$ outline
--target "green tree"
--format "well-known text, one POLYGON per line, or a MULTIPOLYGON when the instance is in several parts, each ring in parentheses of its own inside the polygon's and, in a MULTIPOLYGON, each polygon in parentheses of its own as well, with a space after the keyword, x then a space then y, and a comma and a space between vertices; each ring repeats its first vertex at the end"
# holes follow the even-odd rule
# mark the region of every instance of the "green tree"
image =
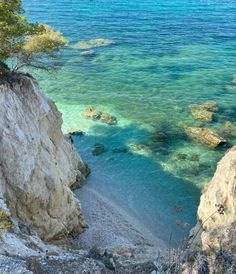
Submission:
POLYGON ((59 53, 67 43, 67 40, 62 36, 60 32, 56 31, 47 25, 38 25, 43 28, 43 31, 29 36, 27 38, 24 42, 19 52, 16 56, 16 64, 14 69, 17 70, 25 66, 30 66, 36 68, 49 70, 52 69, 57 68, 60 63, 58 57, 59 53))
POLYGON ((6 62, 11 59, 13 70, 17 70, 25 66, 30 66, 47 69, 54 66, 57 54, 67 43, 66 39, 58 32, 46 25, 35 23, 29 23, 26 17, 23 16, 22 4, 20 0, 0 0, 0 70, 4 71, 7 67, 6 62), (45 56, 53 58, 51 62, 43 62, 45 56))

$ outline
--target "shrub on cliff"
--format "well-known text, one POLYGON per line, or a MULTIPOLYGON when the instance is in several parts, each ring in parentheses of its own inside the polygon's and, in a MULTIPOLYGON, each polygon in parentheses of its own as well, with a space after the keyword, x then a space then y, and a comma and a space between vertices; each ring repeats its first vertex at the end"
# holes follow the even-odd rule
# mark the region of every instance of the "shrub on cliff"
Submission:
POLYGON ((26 17, 22 16, 22 5, 20 0, 0 0, 0 72, 3 72, 7 70, 6 62, 11 64, 13 72, 14 71, 18 70, 25 66, 31 66, 37 68, 47 69, 55 66, 56 63, 55 58, 67 43, 66 39, 58 32, 46 25, 35 23, 29 23, 26 17), (51 62, 48 62, 48 57, 50 57, 51 62))

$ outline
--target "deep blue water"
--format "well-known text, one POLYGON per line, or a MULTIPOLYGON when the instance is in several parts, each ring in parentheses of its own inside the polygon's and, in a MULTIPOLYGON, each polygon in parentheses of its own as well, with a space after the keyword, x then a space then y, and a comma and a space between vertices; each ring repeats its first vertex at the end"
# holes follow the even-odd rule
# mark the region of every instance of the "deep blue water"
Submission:
POLYGON ((135 0, 69 1, 56 0, 35 1, 23 0, 26 12, 31 21, 44 22, 60 30, 70 42, 62 57, 64 65, 54 76, 43 72, 35 72, 43 89, 56 103, 63 115, 64 122, 63 127, 65 131, 69 129, 83 129, 87 135, 74 140, 82 156, 91 165, 92 173, 88 180, 90 186, 115 202, 144 223, 156 235, 168 241, 170 233, 174 231, 175 239, 188 230, 180 228, 175 222, 187 222, 193 225, 201 188, 213 174, 218 160, 224 154, 224 149, 212 149, 193 143, 184 134, 184 126, 205 126, 213 129, 227 139, 230 147, 235 143, 236 134, 225 133, 224 125, 226 121, 236 122, 236 89, 232 82, 232 77, 236 70, 236 2, 232 0, 168 0, 158 0, 139 1, 135 0), (204 123, 193 119, 188 106, 193 103, 202 103, 207 100, 215 100, 219 107, 212 123, 204 123), (95 121, 90 121, 81 116, 81 110, 92 105, 103 111, 108 111, 117 117, 119 123, 115 126, 107 126, 95 121), (168 136, 166 141, 152 144, 151 150, 139 154, 131 153, 112 153, 113 148, 128 146, 135 143, 150 144, 151 134, 156 131, 161 131, 168 136), (93 48, 94 53, 90 55, 83 55, 85 50, 72 47, 77 41, 96 39, 96 38, 109 39, 114 42, 110 45, 93 48), (106 152, 99 156, 92 156, 91 151, 94 143, 103 143, 106 147, 106 152), (176 208, 182 207, 182 212, 177 212, 176 208))

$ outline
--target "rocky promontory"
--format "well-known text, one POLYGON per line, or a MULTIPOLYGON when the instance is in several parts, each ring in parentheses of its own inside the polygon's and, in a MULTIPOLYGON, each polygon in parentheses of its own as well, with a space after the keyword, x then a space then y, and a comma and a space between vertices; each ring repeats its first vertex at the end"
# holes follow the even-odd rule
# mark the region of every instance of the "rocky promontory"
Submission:
POLYGON ((69 139, 65 138, 61 130, 62 121, 61 114, 57 109, 53 101, 47 98, 41 91, 37 83, 32 77, 23 75, 18 75, 10 82, 6 82, 0 85, 0 197, 7 205, 10 211, 11 216, 16 217, 26 225, 36 230, 40 237, 44 240, 49 240, 63 237, 72 231, 80 233, 84 230, 85 224, 82 216, 79 202, 75 197, 70 188, 73 184, 80 185, 85 178, 86 172, 86 166, 78 154, 74 149, 69 139))

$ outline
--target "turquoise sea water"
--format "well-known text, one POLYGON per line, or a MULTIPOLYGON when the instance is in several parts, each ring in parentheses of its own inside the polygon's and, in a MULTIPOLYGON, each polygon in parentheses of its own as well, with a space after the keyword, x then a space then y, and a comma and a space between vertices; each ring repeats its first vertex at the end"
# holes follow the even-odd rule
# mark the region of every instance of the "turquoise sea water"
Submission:
POLYGON ((75 144, 82 156, 93 169, 87 183, 96 190, 112 200, 141 221, 156 235, 167 241, 172 232, 174 241, 189 229, 182 225, 186 222, 192 226, 195 221, 197 207, 202 186, 213 175, 217 162, 223 154, 226 148, 212 149, 191 142, 184 134, 184 126, 205 126, 213 129, 227 139, 230 146, 236 143, 236 135, 224 132, 225 121, 236 122, 236 88, 232 83, 232 77, 236 70, 236 2, 232 0, 149 0, 145 1, 131 0, 87 0, 79 1, 75 0, 35 1, 23 0, 24 7, 31 21, 45 22, 61 31, 70 42, 62 56, 64 66, 54 76, 43 72, 35 72, 41 86, 48 96, 55 100, 59 109, 63 114, 63 130, 80 129, 86 132, 85 137, 74 137, 75 144), (211 123, 204 123, 193 119, 188 106, 193 103, 202 103, 207 100, 215 100, 220 108, 211 123), (81 116, 81 110, 91 105, 102 111, 107 111, 116 116, 118 121, 117 126, 110 126, 94 121, 87 120, 81 116), (81 40, 90 40, 95 38, 112 39, 114 44, 93 48, 94 54, 84 55, 85 50, 73 48, 74 44, 81 40), (140 144, 149 144, 149 151, 138 153, 113 153, 111 149, 140 144), (106 148, 105 152, 97 157, 91 154, 94 143, 103 143, 106 148), (154 131, 162 132, 168 137, 162 142, 151 142, 151 137, 154 131))

